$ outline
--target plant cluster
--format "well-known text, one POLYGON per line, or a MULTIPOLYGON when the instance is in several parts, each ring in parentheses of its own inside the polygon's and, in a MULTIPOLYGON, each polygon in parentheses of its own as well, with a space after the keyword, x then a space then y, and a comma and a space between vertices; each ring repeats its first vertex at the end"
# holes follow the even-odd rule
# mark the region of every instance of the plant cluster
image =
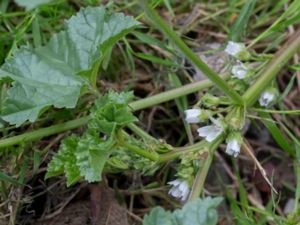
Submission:
MULTIPOLYGON (((281 136, 278 126, 272 119, 269 113, 290 113, 271 108, 281 99, 275 79, 278 72, 300 48, 300 32, 296 33, 284 47, 270 59, 269 55, 260 55, 251 49, 252 45, 269 35, 279 26, 287 25, 300 15, 294 8, 300 9, 299 1, 294 1, 287 10, 287 13, 279 18, 276 23, 247 46, 241 40, 243 35, 240 31, 248 22, 256 1, 250 1, 245 4, 240 15, 232 27, 229 41, 217 50, 225 53, 228 58, 226 73, 221 76, 215 72, 188 47, 179 36, 154 10, 155 5, 143 0, 144 12, 149 20, 158 28, 195 68, 202 71, 209 79, 184 86, 136 101, 132 91, 115 92, 111 90, 107 93, 99 92, 97 78, 101 66, 109 62, 114 45, 120 40, 124 39, 127 34, 140 27, 141 23, 132 17, 119 13, 112 13, 103 7, 91 7, 83 8, 64 23, 64 30, 54 34, 45 46, 22 46, 10 56, 0 68, 0 78, 2 83, 6 83, 9 87, 1 107, 1 127, 12 125, 18 128, 26 123, 36 122, 40 116, 52 107, 71 109, 76 108, 79 99, 84 96, 92 96, 92 105, 88 107, 88 116, 46 128, 42 130, 0 140, 0 149, 27 141, 31 141, 85 125, 85 129, 77 134, 72 134, 61 141, 58 151, 48 164, 45 179, 64 174, 68 188, 78 182, 86 181, 90 183, 102 181, 103 173, 120 173, 127 174, 134 169, 144 175, 151 176, 169 161, 176 160, 176 177, 166 181, 169 185, 169 194, 184 203, 188 202, 184 207, 172 213, 161 208, 156 208, 144 218, 143 225, 174 224, 183 225, 191 224, 200 225, 217 223, 216 207, 221 203, 222 198, 209 198, 199 199, 216 150, 222 143, 226 143, 225 151, 229 156, 238 157, 242 149, 257 162, 243 136, 249 119, 260 116, 280 147, 292 157, 299 157, 300 141, 287 131, 295 146, 281 136), (136 125, 138 118, 134 115, 134 111, 179 98, 206 88, 206 91, 191 108, 186 107, 180 113, 185 114, 186 130, 191 131, 191 124, 198 124, 196 139, 201 139, 197 143, 182 147, 175 147, 151 136, 136 125), (282 24, 285 17, 289 18, 288 22, 282 24)), ((275 193, 276 191, 267 177, 263 168, 259 167, 262 174, 275 193)), ((24 6, 28 9, 35 7, 29 4, 24 6)), ((299 109, 292 112, 299 115, 299 109)), ((169 61, 159 61, 168 65, 169 61)), ((155 41, 147 39, 151 44, 155 41)), ((148 57, 152 62, 156 59, 148 57)), ((298 220, 291 217, 290 221, 298 220)), ((140 54, 139 57, 147 57, 140 54)))

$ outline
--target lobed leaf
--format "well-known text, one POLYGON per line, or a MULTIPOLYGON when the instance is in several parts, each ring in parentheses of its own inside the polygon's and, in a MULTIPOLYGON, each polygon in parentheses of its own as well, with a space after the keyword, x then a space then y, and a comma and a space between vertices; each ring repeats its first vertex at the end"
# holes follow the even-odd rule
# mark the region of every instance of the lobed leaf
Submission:
POLYGON ((90 130, 94 130, 102 132, 107 135, 111 135, 117 127, 121 127, 133 122, 137 121, 137 119, 132 113, 128 107, 128 103, 133 97, 133 92, 126 92, 118 93, 114 92, 110 92, 106 95, 101 97, 95 102, 95 106, 92 110, 93 114, 92 118, 88 125, 90 130))
POLYGON ((59 108, 74 108, 79 98, 82 87, 87 84, 92 70, 96 62, 101 62, 107 51, 121 38, 139 23, 132 18, 121 13, 107 13, 103 7, 93 8, 89 7, 82 10, 65 23, 66 30, 54 35, 46 45, 38 48, 26 47, 22 47, 16 52, 12 58, 6 60, 5 64, 0 69, 0 78, 8 77, 14 80, 13 85, 9 91, 5 100, 2 112, 2 119, 12 124, 19 126, 26 121, 34 122, 42 112, 51 106, 59 108))
POLYGON ((143 222, 143 225, 163 225, 161 224, 168 225, 174 225, 174 220, 173 220, 171 212, 166 211, 162 208, 160 207, 156 207, 149 213, 151 214, 145 215, 143 222))
POLYGON ((86 135, 85 137, 80 139, 78 146, 76 150, 76 164, 80 171, 80 175, 85 178, 88 182, 92 182, 101 181, 102 179, 101 175, 105 164, 109 157, 112 152, 112 147, 116 144, 112 137, 108 141, 104 141, 97 137, 93 136, 86 135))
POLYGON ((79 137, 73 135, 63 140, 63 141, 57 154, 56 154, 48 165, 47 172, 45 177, 46 179, 53 176, 57 176, 61 174, 65 173, 67 180, 67 186, 70 186, 80 180, 80 171, 77 165, 76 164, 76 154, 77 144, 79 140, 79 137))
MULTIPOLYGON (((82 177, 89 182, 94 182, 101 181, 102 177, 102 172, 111 155, 114 154, 114 160, 110 161, 110 165, 116 163, 120 165, 119 161, 120 157, 116 157, 116 150, 121 151, 123 150, 116 148, 116 140, 115 135, 118 129, 131 122, 136 121, 136 117, 133 116, 128 107, 128 103, 133 97, 133 92, 127 92, 117 93, 115 92, 109 92, 109 93, 99 98, 95 103, 91 110, 91 118, 88 123, 88 128, 82 136, 83 137, 72 136, 65 139, 62 143, 58 152, 49 164, 46 178, 59 175, 65 173, 67 180, 67 187, 78 181, 82 177), (105 134, 102 139, 100 132, 105 134)), ((139 163, 139 161, 130 161, 135 163, 139 163)))
POLYGON ((24 7, 27 9, 25 10, 30 10, 35 8, 41 5, 49 3, 54 0, 14 0, 19 6, 24 7))
POLYGON ((222 198, 219 197, 215 198, 211 198, 209 197, 204 199, 198 199, 194 201, 188 203, 181 209, 176 210, 172 213, 166 211, 160 207, 154 208, 149 214, 145 216, 143 221, 143 225, 159 225, 164 224, 169 225, 167 224, 178 225, 213 225, 217 224, 217 217, 218 219, 216 208, 221 202, 222 198))

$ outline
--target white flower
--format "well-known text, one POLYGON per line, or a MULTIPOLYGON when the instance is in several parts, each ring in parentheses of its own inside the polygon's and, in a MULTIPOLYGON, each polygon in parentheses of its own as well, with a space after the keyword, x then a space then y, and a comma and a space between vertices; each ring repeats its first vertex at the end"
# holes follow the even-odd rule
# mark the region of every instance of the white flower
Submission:
POLYGON ((176 198, 182 199, 181 200, 182 202, 186 201, 189 195, 190 191, 190 189, 188 183, 186 181, 178 179, 175 180, 167 183, 173 186, 169 191, 168 193, 172 196, 176 198))
POLYGON ((201 110, 199 109, 187 109, 189 110, 185 110, 186 119, 185 117, 185 119, 187 123, 196 123, 200 122, 200 118, 199 117, 201 113, 201 110))
POLYGON ((198 129, 197 130, 198 133, 200 137, 205 137, 206 141, 211 142, 217 138, 223 131, 223 128, 219 120, 213 120, 214 125, 205 126, 198 129))
POLYGON ((232 156, 237 157, 240 152, 240 145, 237 139, 231 139, 228 143, 226 149, 226 153, 229 155, 234 155, 232 156))
POLYGON ((239 79, 244 79, 246 76, 248 72, 248 69, 243 63, 239 62, 233 66, 231 71, 234 78, 235 77, 239 79))
POLYGON ((273 101, 275 97, 274 93, 266 91, 262 93, 259 99, 259 101, 260 105, 265 107, 269 106, 269 104, 273 101))
POLYGON ((229 41, 224 51, 230 55, 235 56, 233 57, 237 57, 238 55, 246 50, 246 48, 244 44, 245 43, 241 43, 230 41, 229 41))

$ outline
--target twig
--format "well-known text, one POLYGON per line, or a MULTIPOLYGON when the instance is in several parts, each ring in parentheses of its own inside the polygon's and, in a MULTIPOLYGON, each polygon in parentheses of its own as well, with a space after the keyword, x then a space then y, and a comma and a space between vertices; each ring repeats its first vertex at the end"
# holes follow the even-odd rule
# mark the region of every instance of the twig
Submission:
POLYGON ((265 180, 274 192, 274 193, 278 195, 278 193, 277 191, 269 180, 266 173, 264 169, 253 153, 253 152, 252 148, 248 142, 244 139, 244 142, 242 146, 243 150, 245 150, 246 153, 250 156, 254 163, 257 167, 265 180))

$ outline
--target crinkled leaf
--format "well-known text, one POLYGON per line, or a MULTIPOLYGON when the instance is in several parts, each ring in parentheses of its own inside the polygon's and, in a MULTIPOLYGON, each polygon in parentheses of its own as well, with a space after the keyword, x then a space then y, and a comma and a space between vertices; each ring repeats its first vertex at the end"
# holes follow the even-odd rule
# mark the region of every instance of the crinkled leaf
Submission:
POLYGON ((88 125, 91 130, 97 130, 106 134, 111 135, 113 131, 117 126, 121 127, 126 125, 137 120, 137 119, 132 113, 128 107, 128 103, 133 97, 132 92, 124 92, 118 93, 114 92, 110 92, 106 95, 101 97, 95 102, 95 106, 92 110, 92 118, 88 125))
POLYGON ((67 186, 69 186, 73 184, 79 180, 81 178, 79 169, 76 164, 76 154, 77 144, 79 140, 79 137, 75 136, 71 136, 63 140, 63 141, 58 152, 53 158, 52 160, 48 165, 46 176, 46 179, 50 177, 59 175, 65 173, 67 180, 67 186))
POLYGON ((120 92, 120 93, 112 91, 109 91, 106 95, 99 97, 95 103, 95 107, 91 110, 93 111, 97 111, 96 110, 103 107, 109 103, 112 102, 117 105, 122 105, 120 106, 127 105, 134 97, 133 92, 120 92))
POLYGON ((76 153, 76 164, 80 171, 81 176, 85 178, 88 182, 92 182, 101 181, 102 177, 101 177, 104 166, 110 155, 112 151, 111 150, 115 143, 112 137, 108 141, 104 141, 97 137, 88 135, 85 137, 80 139, 76 153))
POLYGON ((25 10, 30 10, 35 8, 43 4, 45 4, 49 3, 54 0, 14 0, 19 6, 24 7, 27 9, 25 10))
POLYGON ((78 181, 82 177, 89 182, 101 181, 101 174, 105 164, 109 157, 112 151, 111 150, 115 143, 112 137, 105 141, 96 136, 92 136, 88 134, 83 137, 72 136, 64 139, 57 154, 53 157, 52 161, 48 165, 46 177, 47 178, 65 173, 67 180, 67 186, 71 185, 78 181))
POLYGON ((160 207, 156 207, 149 213, 151 214, 145 215, 143 222, 143 225, 175 225, 173 220, 172 213, 168 211, 166 211, 162 208, 160 207))
POLYGON ((182 209, 175 210, 172 214, 159 207, 152 210, 150 214, 145 216, 143 221, 143 225, 159 225, 163 224, 182 225, 213 225, 217 224, 218 218, 216 208, 221 202, 223 198, 217 197, 219 198, 211 198, 209 197, 204 199, 198 199, 192 202, 187 203, 182 209))
POLYGON ((79 97, 82 86, 86 84, 86 80, 81 75, 87 75, 92 69, 96 62, 101 61, 105 55, 106 50, 138 24, 132 17, 125 16, 120 13, 116 13, 112 14, 106 13, 104 8, 91 8, 89 7, 82 10, 66 22, 66 30, 54 35, 46 45, 38 48, 24 47, 17 51, 12 58, 8 59, 0 69, 0 78, 9 77, 15 81, 7 96, 3 107, 2 116, 5 121, 18 126, 28 120, 34 122, 41 113, 50 106, 54 106, 60 108, 74 108, 79 97))
POLYGON ((218 217, 217 213, 216 208, 221 202, 223 198, 213 198, 207 197, 209 198, 202 199, 198 199, 185 205, 181 210, 175 210, 173 214, 176 221, 179 225, 213 225, 217 224, 218 217))

